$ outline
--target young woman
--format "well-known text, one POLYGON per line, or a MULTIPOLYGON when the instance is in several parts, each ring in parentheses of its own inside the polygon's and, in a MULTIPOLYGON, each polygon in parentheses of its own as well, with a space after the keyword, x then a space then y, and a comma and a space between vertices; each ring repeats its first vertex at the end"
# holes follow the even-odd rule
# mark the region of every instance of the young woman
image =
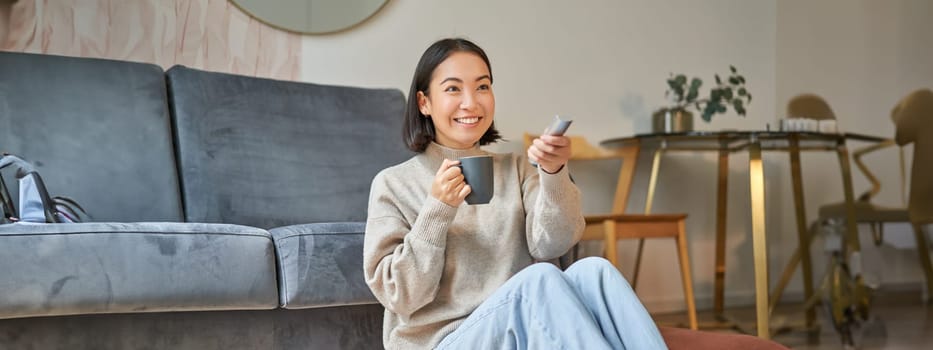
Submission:
POLYGON ((413 77, 405 117, 404 138, 408 147, 419 154, 408 161, 381 171, 374 180, 371 191, 364 247, 364 267, 367 284, 385 308, 383 344, 390 349, 666 349, 658 330, 624 278, 607 261, 597 258, 582 259, 564 272, 549 263, 535 263, 557 258, 578 242, 584 228, 579 191, 570 180, 566 166, 571 151, 568 137, 542 136, 528 149, 527 157, 488 153, 478 147, 501 139, 494 126, 495 102, 492 86, 493 78, 488 58, 482 48, 464 39, 443 39, 430 46, 421 57, 413 77), (494 196, 489 204, 469 205, 463 202, 470 190, 457 166, 460 156, 491 155, 494 160, 494 196), (537 170, 528 160, 538 163, 537 170))

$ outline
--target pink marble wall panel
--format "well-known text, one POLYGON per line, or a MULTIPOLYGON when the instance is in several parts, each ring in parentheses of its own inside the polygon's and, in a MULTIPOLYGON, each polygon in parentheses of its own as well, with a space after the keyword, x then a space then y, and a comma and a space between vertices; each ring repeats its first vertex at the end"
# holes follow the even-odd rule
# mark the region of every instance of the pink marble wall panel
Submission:
POLYGON ((11 7, 11 3, 4 2, 6 0, 0 0, 0 43, 3 43, 5 40, 7 32, 9 29, 9 16, 11 7))
POLYGON ((301 42, 300 35, 272 28, 248 16, 227 0, 19 0, 5 8, 0 5, 0 17, 7 11, 6 29, 0 29, 7 37, 0 36, 0 50, 116 59, 154 63, 166 69, 176 64, 208 70, 289 80, 299 79, 301 42))

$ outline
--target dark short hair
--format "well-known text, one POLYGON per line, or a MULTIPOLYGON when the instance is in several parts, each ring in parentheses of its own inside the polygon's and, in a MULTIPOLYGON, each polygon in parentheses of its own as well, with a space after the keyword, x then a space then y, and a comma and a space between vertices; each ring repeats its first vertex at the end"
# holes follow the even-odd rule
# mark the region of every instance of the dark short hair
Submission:
MULTIPOLYGON (((422 114, 420 110, 417 95, 419 91, 429 96, 429 86, 434 69, 451 55, 456 52, 467 52, 475 54, 481 58, 487 66, 492 82, 492 69, 487 55, 479 46, 468 40, 460 38, 449 38, 437 41, 427 48, 420 59, 415 70, 409 93, 404 117, 403 138, 406 145, 411 150, 419 153, 423 152, 430 143, 435 140, 436 136, 433 120, 422 114)), ((502 139, 493 122, 490 127, 479 140, 479 145, 486 145, 502 139)))

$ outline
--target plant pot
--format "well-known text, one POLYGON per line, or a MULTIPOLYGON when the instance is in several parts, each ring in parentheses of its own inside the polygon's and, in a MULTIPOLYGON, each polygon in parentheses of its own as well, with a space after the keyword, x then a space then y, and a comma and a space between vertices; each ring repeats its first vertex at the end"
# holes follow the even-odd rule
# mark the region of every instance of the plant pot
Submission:
POLYGON ((676 110, 660 109, 653 114, 652 131, 655 133, 672 133, 693 131, 693 117, 692 113, 682 110, 676 110))

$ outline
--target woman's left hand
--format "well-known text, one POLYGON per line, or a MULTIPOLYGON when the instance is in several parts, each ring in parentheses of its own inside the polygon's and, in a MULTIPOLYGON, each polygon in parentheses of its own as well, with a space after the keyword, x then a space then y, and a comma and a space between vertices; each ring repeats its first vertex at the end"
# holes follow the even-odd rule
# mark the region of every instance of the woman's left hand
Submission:
POLYGON ((571 153, 571 146, 570 139, 564 136, 541 135, 540 137, 536 138, 528 149, 527 154, 530 159, 538 164, 541 169, 548 173, 552 174, 558 172, 569 160, 571 153))

